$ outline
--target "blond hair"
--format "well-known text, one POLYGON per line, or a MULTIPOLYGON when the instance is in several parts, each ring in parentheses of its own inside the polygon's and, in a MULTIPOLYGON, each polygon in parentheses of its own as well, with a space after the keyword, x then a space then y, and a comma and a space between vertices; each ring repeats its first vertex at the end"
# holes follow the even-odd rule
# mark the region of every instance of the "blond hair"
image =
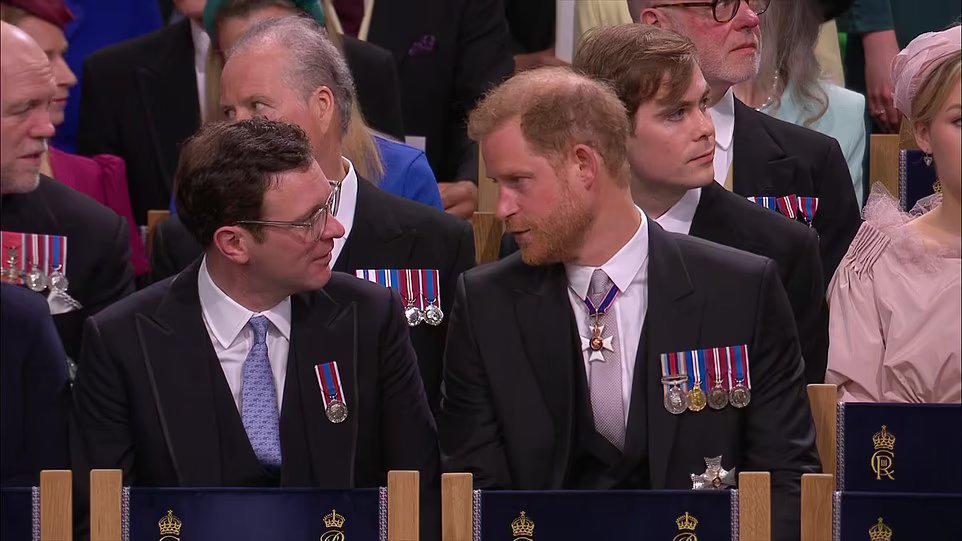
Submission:
POLYGON ((913 122, 926 125, 930 124, 962 75, 962 53, 956 52, 950 55, 926 77, 912 102, 913 122))
POLYGON ((468 122, 468 136, 479 142, 511 120, 518 119, 524 139, 537 152, 557 164, 574 145, 583 144, 595 150, 601 157, 606 169, 614 178, 617 184, 623 186, 627 184, 628 174, 626 143, 630 127, 625 107, 614 92, 606 84, 575 73, 568 68, 542 68, 523 72, 490 91, 470 114, 468 122))

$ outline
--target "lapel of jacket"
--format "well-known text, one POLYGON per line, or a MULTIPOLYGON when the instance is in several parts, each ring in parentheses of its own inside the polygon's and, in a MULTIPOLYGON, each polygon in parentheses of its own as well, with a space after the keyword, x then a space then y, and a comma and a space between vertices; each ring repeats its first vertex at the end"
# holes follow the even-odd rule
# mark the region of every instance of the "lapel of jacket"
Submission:
POLYGON ((349 488, 354 486, 354 463, 358 416, 360 412, 357 379, 357 321, 355 303, 340 305, 323 291, 292 295, 292 325, 290 350, 294 356, 295 375, 300 387, 301 408, 316 487, 324 489, 349 488), (348 412, 346 420, 340 423, 333 423, 327 418, 315 366, 336 361, 348 412))
POLYGON ((573 374, 576 360, 580 366, 581 360, 575 356, 580 353, 580 342, 576 343, 575 323, 567 291, 567 279, 563 265, 558 264, 534 269, 528 282, 519 288, 516 306, 517 328, 522 329, 521 338, 525 355, 533 370, 544 400, 556 426, 563 452, 556 454, 560 461, 550 469, 554 478, 548 481, 548 486, 561 487, 566 473, 571 441, 572 421, 575 414, 573 406, 574 393, 573 374))
POLYGON ((701 196, 695 212, 689 232, 689 235, 728 246, 736 247, 740 246, 739 239, 741 235, 742 222, 736 214, 729 212, 732 208, 727 200, 730 196, 739 198, 743 196, 728 193, 724 188, 715 182, 702 188, 701 196))
POLYGON ((771 136, 761 121, 764 114, 753 110, 735 98, 735 118, 733 139, 734 149, 733 163, 734 167, 733 192, 744 196, 777 195, 788 195, 795 186, 794 180, 798 163, 795 157, 786 155, 785 151, 771 136))
POLYGON ((180 486, 219 486, 221 482, 221 453, 213 398, 210 365, 211 358, 216 356, 203 320, 197 286, 197 281, 200 259, 174 278, 167 292, 152 316, 137 315, 136 327, 144 361, 165 440, 180 486))
POLYGON ((180 144, 196 131, 200 124, 200 111, 194 61, 194 50, 189 19, 167 28, 166 46, 157 52, 156 62, 137 68, 135 75, 144 106, 144 110, 155 153, 168 189, 170 190, 178 161, 180 144))
POLYGON ((649 301, 646 317, 647 343, 647 404, 649 435, 648 439, 650 463, 651 485, 653 489, 664 488, 668 465, 674 443, 678 417, 668 412, 663 405, 664 395, 661 382, 660 354, 687 350, 696 348, 700 334, 703 298, 695 290, 677 244, 658 224, 650 220, 648 289, 649 301))
POLYGON ((336 271, 352 274, 358 269, 377 268, 408 268, 417 234, 417 230, 403 228, 391 203, 391 197, 365 179, 358 177, 358 188, 353 227, 342 253, 334 267, 336 271))

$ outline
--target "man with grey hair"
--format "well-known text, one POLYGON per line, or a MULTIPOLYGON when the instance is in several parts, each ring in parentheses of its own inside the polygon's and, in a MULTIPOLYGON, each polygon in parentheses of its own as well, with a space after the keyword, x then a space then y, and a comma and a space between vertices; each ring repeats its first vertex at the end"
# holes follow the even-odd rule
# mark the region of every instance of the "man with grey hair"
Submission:
MULTIPOLYGON (((296 124, 308 134, 315 158, 328 178, 340 187, 336 215, 345 228, 345 237, 336 239, 331 263, 333 270, 353 274, 359 270, 378 269, 429 269, 438 271, 441 312, 448 314, 457 277, 475 263, 473 233, 467 223, 433 208, 388 194, 358 175, 350 161, 342 156, 341 148, 350 117, 354 85, 345 61, 316 23, 303 17, 291 16, 260 23, 251 28, 229 51, 221 82, 221 104, 226 117, 234 122, 259 115, 296 124)), ((440 392, 441 358, 446 337, 446 321, 438 325, 420 324, 411 328, 411 336, 432 411, 437 411, 440 392)), ((155 240, 153 264, 160 277, 178 272, 199 256, 202 249, 186 233, 180 222, 171 220, 162 225, 155 240)))
POLYGON ((49 109, 56 88, 50 64, 45 53, 30 36, 14 26, 2 22, 0 54, 0 172, 0 228, 3 232, 3 280, 27 287, 45 295, 68 356, 75 358, 79 352, 82 325, 85 318, 134 290, 127 228, 123 220, 112 211, 86 196, 41 173, 41 156, 45 152, 48 138, 54 135, 49 109), (50 238, 43 235, 66 237, 56 244, 64 250, 48 256, 43 246, 50 238), (61 254, 58 265, 55 256, 61 254))
MULTIPOLYGON (((696 47, 699 65, 710 88, 711 115, 716 129, 716 145, 714 161, 715 180, 737 194, 752 198, 758 196, 791 196, 785 212, 790 219, 800 219, 816 229, 820 237, 820 250, 826 285, 830 280, 860 225, 859 209, 847 165, 837 140, 813 131, 774 119, 747 106, 734 96, 732 86, 757 76, 760 62, 761 31, 758 20, 770 5, 771 0, 715 0, 709 3, 684 0, 627 0, 633 21, 673 30, 691 39, 696 47)), ((690 223, 695 205, 691 204, 683 222, 690 223)), ((772 82, 774 91, 782 91, 777 76, 772 82)))

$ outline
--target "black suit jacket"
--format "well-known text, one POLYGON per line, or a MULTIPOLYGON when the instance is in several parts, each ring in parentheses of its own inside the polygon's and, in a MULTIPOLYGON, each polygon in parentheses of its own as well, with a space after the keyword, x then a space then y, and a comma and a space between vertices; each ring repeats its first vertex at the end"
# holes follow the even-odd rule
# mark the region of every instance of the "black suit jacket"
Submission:
POLYGON ((39 486, 39 472, 44 469, 64 469, 70 466, 67 433, 67 420, 70 404, 66 357, 50 315, 48 306, 43 297, 27 289, 0 283, 0 359, 0 430, 4 436, 0 440, 0 486, 39 486))
POLYGON ((827 364, 828 338, 828 313, 822 267, 818 250, 818 237, 812 229, 791 220, 727 191, 717 183, 713 182, 702 189, 701 196, 690 229, 690 234, 716 243, 770 258, 778 264, 778 272, 791 304, 799 334, 802 354, 804 361, 806 383, 823 383, 827 364))
MULTIPOLYGON (((302 419, 306 434, 296 445, 285 446, 281 485, 337 489, 383 486, 389 469, 418 469, 425 483, 433 483, 438 475, 437 436, 410 347, 399 298, 382 288, 336 272, 324 290, 293 295, 291 341, 281 419, 302 419), (337 361, 349 412, 347 421, 336 425, 326 419, 314 367, 326 361, 337 361)), ((213 404, 216 380, 223 373, 209 370, 209 361, 216 356, 202 318, 197 286, 199 261, 179 275, 146 288, 91 318, 85 327, 83 360, 75 388, 75 416, 84 447, 75 462, 93 468, 123 469, 126 483, 142 486, 222 486, 222 456, 213 404)))
POLYGON ((839 145, 835 139, 805 128, 779 120, 748 107, 736 99, 733 141, 734 147, 733 192, 745 196, 777 196, 794 195, 820 198, 813 225, 820 238, 820 248, 825 284, 829 282, 861 224, 860 214, 849 171, 839 145))
MULTIPOLYGON (((452 306, 456 281, 462 272, 474 266, 475 256, 473 232, 467 223, 430 207, 389 194, 359 177, 354 224, 350 235, 332 270, 353 274, 359 269, 404 268, 426 268, 439 270, 442 311, 449 315, 452 306)), ((171 219, 157 227, 152 256, 152 265, 155 281, 175 274, 195 260, 204 251, 179 220, 171 219)), ((424 324, 411 329, 410 334, 431 408, 436 411, 440 398, 441 364, 447 329, 446 323, 436 327, 424 324)))
POLYGON ((31 193, 3 195, 0 199, 0 230, 17 232, 64 235, 68 238, 67 276, 69 283, 67 292, 81 304, 84 308, 53 316, 67 354, 75 360, 79 353, 83 321, 88 316, 111 304, 134 290, 134 273, 131 265, 128 229, 124 219, 92 199, 42 174, 38 188, 31 193))
MULTIPOLYGON (((200 112, 194 64, 194 49, 188 19, 147 35, 108 47, 90 56, 84 64, 84 85, 81 103, 81 121, 78 134, 78 150, 86 155, 108 153, 122 157, 126 162, 134 217, 141 225, 145 224, 147 210, 168 208, 181 145, 200 126, 200 112)), ((375 129, 397 137, 403 136, 397 75, 389 52, 353 39, 345 38, 344 54, 355 78, 360 108, 375 129)))
MULTIPOLYGON (((704 457, 723 455, 723 464, 741 471, 772 471, 773 521, 778 539, 799 537, 800 474, 818 471, 813 424, 805 392, 798 340, 789 305, 772 261, 692 237, 667 233, 650 220, 648 304, 645 326, 647 356, 639 355, 634 372, 646 375, 644 393, 633 388, 626 439, 625 456, 647 454, 651 489, 691 489, 690 474, 705 471, 704 457), (747 343, 751 360, 752 402, 743 411, 732 407, 673 415, 664 409, 659 355, 663 353, 747 343)), ((459 282, 445 357, 444 390, 439 424, 444 470, 473 472, 478 487, 510 489, 564 489, 572 455, 575 384, 572 367, 583 363, 563 265, 529 267, 516 255, 467 272, 459 282)))
POLYGON ((552 0, 504 0, 505 13, 512 40, 512 49, 515 54, 524 53, 538 52, 555 46, 556 19, 556 2, 552 0))
POLYGON ((400 78, 405 130, 408 134, 427 137, 427 156, 439 182, 478 178, 477 145, 468 139, 466 131, 467 115, 486 90, 498 84, 513 73, 514 64, 510 48, 510 39, 501 0, 392 0, 375 3, 367 41, 390 50, 394 56, 400 78))

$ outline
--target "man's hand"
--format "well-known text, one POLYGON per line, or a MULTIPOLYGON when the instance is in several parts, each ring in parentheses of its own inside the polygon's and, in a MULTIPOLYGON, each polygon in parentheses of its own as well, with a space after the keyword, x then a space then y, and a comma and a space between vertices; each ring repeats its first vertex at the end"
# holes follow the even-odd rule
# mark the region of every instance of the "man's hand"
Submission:
POLYGON ((516 68, 516 74, 526 70, 546 66, 566 66, 570 64, 556 57, 554 47, 543 51, 524 54, 519 54, 514 56, 516 68))
POLYGON ((894 103, 894 86, 891 79, 891 71, 892 61, 899 52, 899 48, 894 29, 865 34, 862 38, 865 57, 865 75, 869 112, 875 122, 888 133, 897 133, 901 123, 901 115, 896 109, 894 103))
POLYGON ((472 181, 465 180, 438 183, 443 204, 446 212, 466 220, 471 218, 476 210, 477 206, 477 187, 472 181))

